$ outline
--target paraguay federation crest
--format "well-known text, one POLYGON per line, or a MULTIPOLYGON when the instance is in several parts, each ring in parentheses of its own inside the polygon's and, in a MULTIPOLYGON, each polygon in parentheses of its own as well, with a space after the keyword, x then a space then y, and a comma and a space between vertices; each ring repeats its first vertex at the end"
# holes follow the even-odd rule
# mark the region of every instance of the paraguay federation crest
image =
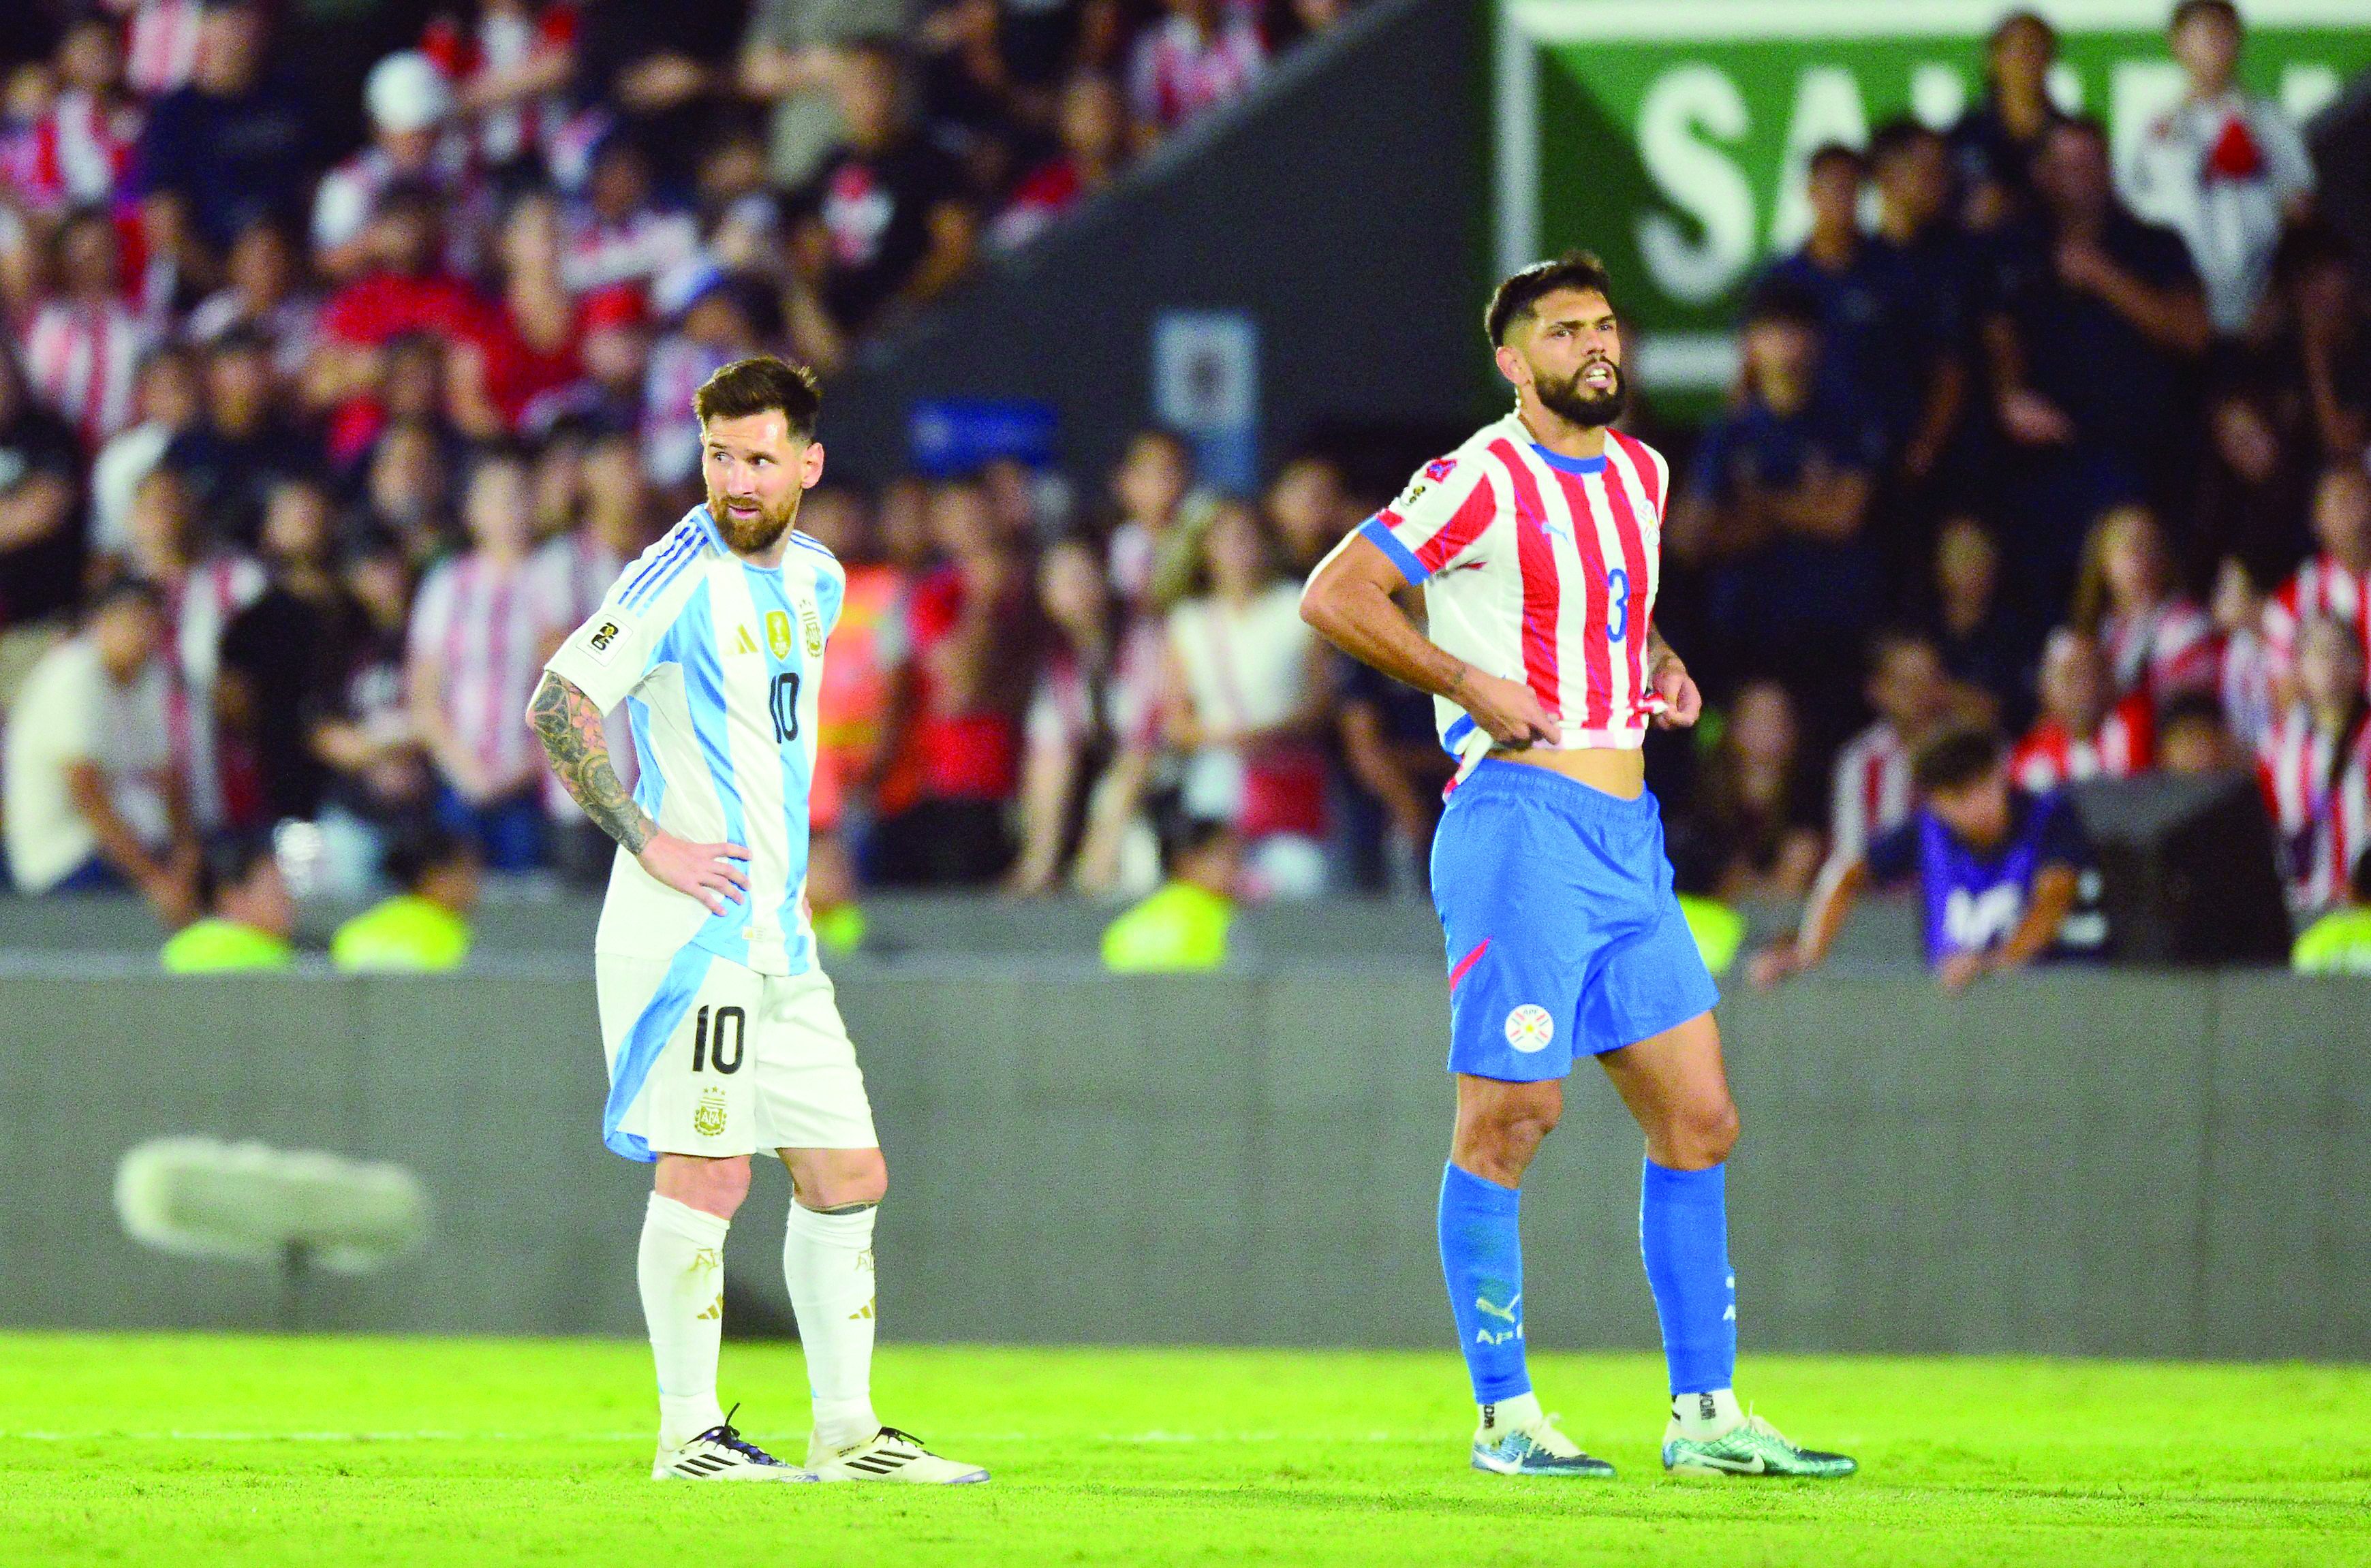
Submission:
POLYGON ((785 611, 772 610, 766 613, 765 623, 769 649, 777 660, 788 659, 792 648, 792 635, 790 617, 785 611))
POLYGON ((727 1111, 724 1093, 721 1087, 711 1087, 703 1090, 691 1118, 694 1131, 703 1137, 717 1137, 724 1132, 727 1123, 727 1111))
POLYGON ((1513 1049, 1522 1054, 1533 1054, 1544 1049, 1553 1040, 1555 1030, 1553 1020, 1545 1009, 1536 1004, 1522 1004, 1510 1010, 1504 1026, 1505 1038, 1513 1049))

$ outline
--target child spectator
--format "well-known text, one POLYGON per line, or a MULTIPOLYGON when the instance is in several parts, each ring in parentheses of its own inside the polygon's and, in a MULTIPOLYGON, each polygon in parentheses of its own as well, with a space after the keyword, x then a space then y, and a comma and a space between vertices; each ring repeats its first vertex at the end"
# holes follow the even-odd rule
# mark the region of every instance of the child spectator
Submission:
POLYGON ((1920 804, 1914 816, 1859 851, 1839 853, 1822 872, 1796 938, 1779 941, 1757 955, 1751 969, 1753 984, 1764 987, 1820 966, 1864 889, 1918 881, 1927 960, 1946 991, 1960 992, 1985 974, 2013 970, 2043 959, 2100 957, 2108 938, 2093 858, 2074 807, 2061 795, 2030 793, 2013 784, 1995 734, 1953 728, 1921 746, 1914 767, 1920 804))
POLYGON ((1853 854, 1910 815, 1914 803, 1910 762, 1913 754, 1966 703, 1955 691, 1933 643, 1915 632, 1896 629, 1880 632, 1871 642, 1869 674, 1863 694, 1879 717, 1843 747, 1836 759, 1832 797, 1830 839, 1833 853, 1853 854))
POLYGON ((2097 778, 2126 778, 2151 767, 2155 721, 2148 697, 2137 691, 2118 699, 2098 640, 2068 627, 2053 631, 2045 644, 2039 679, 2040 716, 2009 758, 2010 775, 2021 788, 2041 794, 2070 782, 2097 778))
POLYGON ((1686 819, 1689 854, 1709 873, 1702 881, 1723 901, 1803 897, 1821 864, 1822 847, 1819 790, 1802 759, 1800 734, 1791 697, 1775 680, 1755 680, 1743 686, 1729 706, 1724 726, 1698 774, 1686 819))
POLYGON ((1935 644, 1949 678, 1991 701, 1997 717, 2020 725, 2030 704, 2025 677, 2030 645, 2000 600, 2000 551, 1990 532, 1974 517, 1960 515, 1949 518, 1937 531, 1934 564, 1936 599, 1935 644))
POLYGON ((2295 574, 2273 594, 2263 611, 2264 640, 2277 668, 2295 662, 2302 623, 2310 618, 2328 618, 2350 629, 2357 640, 2360 663, 2371 663, 2371 476, 2360 467, 2332 467, 2322 472, 2314 492, 2309 521, 2319 552, 2298 567, 2295 574))
POLYGON ((2194 691, 2179 693, 2159 709, 2155 751, 2157 768, 2168 775, 2187 778, 2213 777, 2247 767, 2250 754, 2226 725, 2220 707, 2212 695, 2194 691))

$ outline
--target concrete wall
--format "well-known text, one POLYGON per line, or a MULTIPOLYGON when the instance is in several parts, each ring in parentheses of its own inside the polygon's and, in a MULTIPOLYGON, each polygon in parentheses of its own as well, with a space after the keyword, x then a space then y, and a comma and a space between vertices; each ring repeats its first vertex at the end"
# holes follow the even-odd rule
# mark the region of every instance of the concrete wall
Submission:
MULTIPOLYGON (((1730 1001, 1721 1014, 1748 1132, 1732 1169, 1732 1226, 1745 1338, 1758 1347, 2360 1358, 2371 1354, 2371 984, 2233 974, 2023 976, 1952 1003, 1921 979, 1834 979, 1730 1001)), ((885 1332, 924 1339, 1419 1344, 1443 1343, 1431 1216, 1451 1101, 1440 1062, 1446 1008, 1438 978, 1367 966, 1205 980, 1116 980, 983 959, 851 974, 841 997, 865 1060, 894 1176, 881 1236, 885 1332)), ((637 1332, 630 1262, 645 1172, 601 1150, 590 974, 565 964, 492 977, 178 981, 129 974, 0 978, 0 1321, 16 1324, 263 1326, 278 1310, 268 1273, 148 1254, 120 1235, 109 1200, 115 1159, 139 1138, 194 1131, 404 1161, 434 1193, 438 1230, 427 1252, 375 1279, 317 1282, 304 1304, 309 1325, 434 1332, 637 1332)), ((1528 1190, 1530 1332, 1542 1344, 1649 1346, 1656 1333, 1636 1253, 1638 1139, 1602 1079, 1586 1071, 1528 1190)), ((735 1231, 728 1266, 739 1327, 783 1320, 777 1246, 786 1183, 769 1173, 735 1231)))

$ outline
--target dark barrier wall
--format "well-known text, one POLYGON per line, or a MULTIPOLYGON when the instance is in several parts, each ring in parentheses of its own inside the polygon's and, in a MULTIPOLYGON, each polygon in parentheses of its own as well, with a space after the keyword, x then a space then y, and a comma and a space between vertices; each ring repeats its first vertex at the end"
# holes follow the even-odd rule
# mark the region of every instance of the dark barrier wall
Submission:
MULTIPOLYGON (((1744 1338, 1757 1347, 2360 1358, 2371 1353, 2371 984, 2236 975, 2018 977, 1951 1002, 1922 980, 1830 980, 1729 1002, 1722 1014, 1747 1129, 1730 1182, 1744 1338)), ((846 981, 841 1000, 864 1055, 894 1177, 880 1239, 885 1332, 919 1339, 1445 1344, 1431 1219, 1451 1098, 1440 1063, 1446 1007, 1436 975, 1354 968, 1262 978, 1122 981, 984 963, 846 981)), ((0 1322, 124 1326, 269 1324, 280 1297, 267 1272, 149 1254, 120 1235, 109 1196, 117 1156, 139 1138, 192 1131, 402 1161, 423 1176, 439 1209, 431 1248, 380 1277, 315 1283, 303 1304, 308 1325, 413 1331, 638 1332, 631 1263, 646 1172, 601 1150, 590 974, 438 980, 15 978, 0 981, 0 1322)), ((1653 1345, 1656 1332, 1636 1252, 1638 1139, 1599 1077, 1584 1069, 1527 1194, 1529 1333, 1549 1346, 1653 1345)), ((780 1323, 779 1233, 786 1182, 769 1173, 734 1231, 729 1267, 738 1324, 780 1323)))
POLYGON ((1290 57, 1255 93, 1183 135, 1109 197, 1011 262, 998 265, 828 386, 822 433, 838 465, 876 480, 903 470, 909 408, 918 397, 1036 398, 1057 409, 1065 456, 1081 475, 1100 475, 1132 431, 1151 422, 1149 334, 1162 308, 1246 310, 1258 325, 1266 458, 1324 422, 1469 426, 1488 416, 1488 363, 1480 330, 1486 176, 1480 41, 1485 8, 1458 0, 1377 0, 1329 37, 1290 57))

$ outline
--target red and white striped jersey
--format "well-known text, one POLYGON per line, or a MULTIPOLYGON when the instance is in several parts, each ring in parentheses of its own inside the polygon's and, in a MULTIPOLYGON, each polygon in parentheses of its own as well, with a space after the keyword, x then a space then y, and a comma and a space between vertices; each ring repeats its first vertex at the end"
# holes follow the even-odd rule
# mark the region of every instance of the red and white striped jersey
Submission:
POLYGON ((61 300, 44 305, 36 314, 26 340, 26 372, 39 396, 63 418, 74 424, 87 451, 93 452, 131 422, 138 363, 149 342, 148 333, 132 311, 116 301, 103 305, 61 300))
POLYGON ((2371 683, 2371 571, 2355 571, 2325 551, 2307 560, 2267 601, 2263 614, 2266 640, 2274 661, 2283 669, 2289 667, 2299 628, 2307 619, 2329 618, 2354 628, 2365 657, 2366 683, 2371 683))
POLYGON ((474 550, 434 567, 420 586, 408 631, 411 657, 434 660, 440 670, 444 717, 455 737, 489 776, 497 779, 518 777, 541 761, 541 752, 521 721, 549 650, 573 626, 555 575, 528 558, 504 566, 474 550))
POLYGON ((2356 728, 2342 767, 2338 755, 2342 738, 2319 729, 2309 710, 2300 705, 2290 709, 2273 727, 2259 754, 2260 779, 2281 837, 2293 903, 2304 908, 2319 908, 2338 901, 2345 892, 2353 861, 2371 840, 2371 724, 2356 728))
POLYGON ((2093 735, 2078 738, 2055 716, 2045 715, 2039 719, 2012 754, 2009 762, 2011 777, 2018 786, 2038 794, 2071 782, 2098 778, 2126 778, 2145 771, 2153 762, 2154 714, 2148 699, 2136 694, 2122 700, 2107 714, 2093 735))
POLYGON ((130 22, 125 61, 125 76, 131 88, 151 100, 187 84, 191 77, 197 59, 202 0, 140 0, 130 22))
MULTIPOLYGON (((1562 748, 1639 748, 1652 710, 1648 700, 1648 638, 1658 586, 1660 524, 1669 483, 1669 467, 1660 454, 1632 438, 1609 431, 1604 455, 1586 460, 1561 456, 1535 444, 1518 414, 1511 412, 1418 472, 1398 498, 1359 529, 1412 582, 1424 585, 1431 640, 1488 674, 1526 683, 1550 716, 1560 721, 1562 748)), ((1492 738, 1454 703, 1436 698, 1436 718, 1443 746, 1461 760, 1460 777, 1488 751, 1492 738)))
POLYGON ((2217 691, 2226 721, 2233 734, 2252 753, 2261 750, 2277 718, 2274 692, 2275 662, 2261 633, 2243 627, 2235 630, 2224 642, 2217 691))
POLYGON ((2117 696, 2141 693, 2159 703, 2173 694, 2188 691, 2214 693, 2220 674, 2220 641, 2212 619, 2195 603, 2178 595, 2162 601, 2143 612, 2130 616, 2108 615, 2099 628, 2099 642, 2111 669, 2117 696))
POLYGON ((52 213, 64 207, 110 204, 123 186, 144 120, 140 110, 130 105, 103 105, 86 92, 71 89, 59 95, 52 108, 12 141, 6 174, 17 194, 34 210, 52 213))
MULTIPOLYGON (((480 6, 474 30, 466 30, 449 17, 433 20, 423 36, 421 48, 455 84, 468 86, 483 75, 515 71, 538 55, 573 49, 580 29, 579 7, 566 0, 536 7, 480 6)), ((558 134, 569 113, 563 95, 554 93, 544 98, 487 110, 477 117, 474 132, 476 156, 482 164, 497 167, 542 149, 558 134)))
POLYGON ((1915 801, 1910 749, 1890 721, 1880 720, 1855 736, 1839 750, 1834 767, 1832 790, 1831 840, 1837 853, 1849 855, 1863 851, 1869 842, 1908 818, 1915 801))

